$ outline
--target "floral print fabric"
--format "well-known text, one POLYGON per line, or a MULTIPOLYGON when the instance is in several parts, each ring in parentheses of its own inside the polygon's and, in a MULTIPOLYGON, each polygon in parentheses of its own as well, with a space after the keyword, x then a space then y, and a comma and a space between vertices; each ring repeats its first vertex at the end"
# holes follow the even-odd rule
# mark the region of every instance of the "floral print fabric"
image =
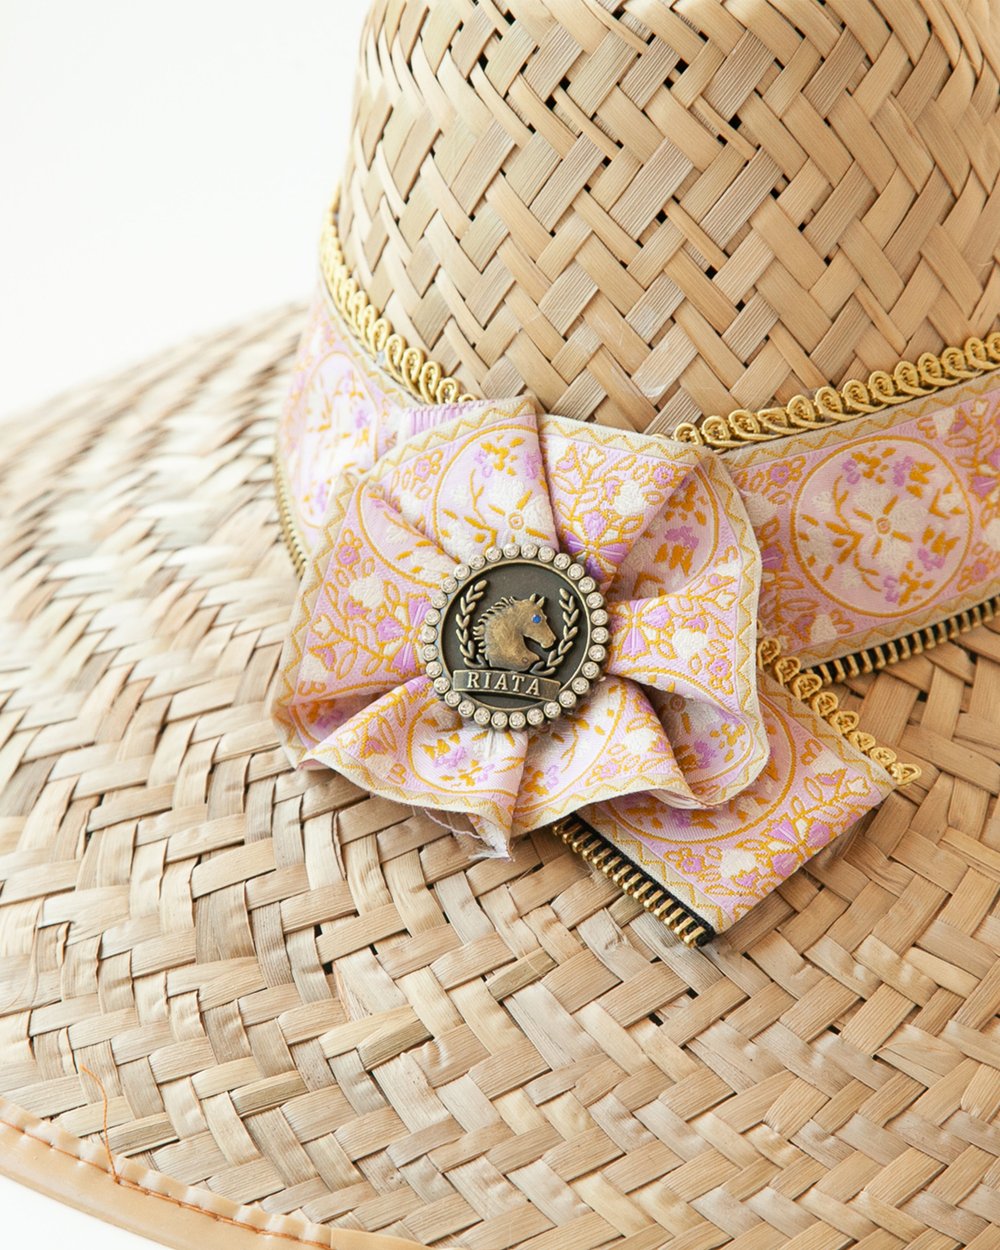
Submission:
POLYGON ((762 551, 761 619, 765 629, 782 636, 787 649, 807 664, 841 656, 926 627, 984 601, 1000 588, 1000 386, 988 375, 924 399, 840 426, 785 438, 778 447, 735 449, 725 459, 751 515, 762 551))
MULTIPOLYGON (((763 559, 758 622, 762 635, 780 638, 786 650, 807 665, 834 659, 935 624, 1000 593, 1000 381, 990 374, 873 415, 726 452, 722 458, 750 516, 763 559)), ((431 409, 421 409, 355 345, 322 294, 315 303, 301 345, 279 440, 306 543, 316 541, 332 484, 345 473, 365 469, 398 440, 425 428, 431 409)), ((594 494, 571 505, 573 528, 601 525, 594 494)))
POLYGON ((761 555, 752 520, 722 458, 703 449, 540 414, 530 400, 485 401, 439 408, 414 407, 358 349, 321 300, 307 329, 279 446, 302 530, 312 549, 283 656, 275 716, 291 759, 302 766, 329 766, 371 792, 434 812, 463 814, 492 854, 503 854, 510 838, 576 811, 717 930, 724 929, 825 844, 883 799, 894 784, 885 771, 755 667, 761 555), (611 638, 606 676, 572 716, 541 730, 518 733, 479 728, 442 703, 424 674, 418 638, 431 595, 457 564, 489 545, 528 541, 554 545, 582 561, 607 596, 611 638))
POLYGON ((509 839, 594 802, 651 789, 675 807, 720 805, 746 786, 765 766, 769 750, 758 704, 755 659, 759 555, 745 512, 716 456, 702 449, 615 433, 537 414, 530 400, 442 407, 431 432, 404 440, 356 481, 348 476, 328 513, 286 651, 287 684, 278 708, 295 761, 327 764, 369 790, 435 810, 463 813, 493 850, 505 850, 509 839), (611 636, 606 678, 574 716, 548 729, 515 733, 468 725, 436 697, 419 657, 418 636, 433 593, 444 576, 487 546, 525 540, 563 548, 578 557, 608 596, 611 636))

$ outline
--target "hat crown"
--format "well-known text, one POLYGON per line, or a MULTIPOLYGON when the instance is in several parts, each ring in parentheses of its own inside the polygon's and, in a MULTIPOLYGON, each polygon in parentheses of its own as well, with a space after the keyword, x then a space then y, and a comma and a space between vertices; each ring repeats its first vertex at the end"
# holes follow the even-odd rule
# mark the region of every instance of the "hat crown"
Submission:
POLYGON ((998 50, 988 4, 945 14, 926 0, 899 0, 890 7, 827 5, 807 0, 794 9, 766 0, 748 6, 583 0, 500 0, 494 3, 375 0, 364 31, 339 220, 346 261, 376 307, 471 390, 489 397, 532 390, 550 411, 653 431, 737 407, 759 408, 989 331, 1000 240, 998 50))

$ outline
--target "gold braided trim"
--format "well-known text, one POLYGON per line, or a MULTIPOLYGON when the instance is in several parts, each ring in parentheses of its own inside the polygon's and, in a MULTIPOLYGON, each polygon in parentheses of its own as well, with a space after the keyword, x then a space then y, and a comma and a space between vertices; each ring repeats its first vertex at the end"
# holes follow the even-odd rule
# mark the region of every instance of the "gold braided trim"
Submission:
POLYGON ((409 391, 416 399, 431 405, 471 401, 475 397, 465 392, 455 378, 446 374, 441 365, 427 357, 423 350, 412 346, 372 304, 351 273, 344 258, 337 221, 339 193, 328 212, 321 238, 320 255, 322 271, 330 297, 353 335, 391 377, 409 391))
POLYGON ((727 416, 711 415, 696 423, 683 423, 674 430, 672 436, 681 441, 723 450, 780 439, 798 433, 848 421, 860 416, 873 414, 907 401, 928 396, 962 381, 973 380, 1000 368, 1000 332, 993 332, 986 339, 968 338, 962 348, 948 347, 939 355, 924 352, 916 362, 900 361, 892 372, 876 371, 870 374, 867 383, 853 378, 839 388, 824 385, 810 398, 799 394, 782 407, 771 407, 752 412, 743 408, 733 411, 727 416))
POLYGON ((710 924, 678 899, 589 825, 576 813, 554 823, 550 828, 555 836, 592 867, 600 872, 660 921, 688 947, 703 945, 715 936, 716 931, 710 924))
POLYGON ((783 656, 780 643, 774 638, 760 640, 757 650, 758 665, 796 698, 810 707, 819 717, 845 737, 851 745, 886 771, 898 786, 904 786, 918 779, 922 771, 917 765, 900 762, 892 749, 879 743, 873 736, 858 729, 859 719, 857 713, 841 708, 839 697, 827 687, 822 675, 814 670, 804 670, 799 660, 791 656, 783 656))

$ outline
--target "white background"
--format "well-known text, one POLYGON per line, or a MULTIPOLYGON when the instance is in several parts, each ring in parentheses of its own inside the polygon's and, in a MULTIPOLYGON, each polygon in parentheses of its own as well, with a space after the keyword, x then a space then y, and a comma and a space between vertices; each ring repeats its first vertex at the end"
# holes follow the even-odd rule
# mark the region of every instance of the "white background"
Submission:
MULTIPOLYGON (((189 335, 311 293, 320 221, 343 164, 363 0, 52 0, 0 0, 0 415, 43 401, 53 393, 121 367, 189 335)), ((75 1250, 136 1250, 150 1244, 0 1179, 4 1250, 72 1244, 75 1250)))
POLYGON ((0 415, 44 400, 56 392, 116 369, 186 337, 311 293, 321 216, 342 169, 364 0, 34 0, 0 0, 0 415))

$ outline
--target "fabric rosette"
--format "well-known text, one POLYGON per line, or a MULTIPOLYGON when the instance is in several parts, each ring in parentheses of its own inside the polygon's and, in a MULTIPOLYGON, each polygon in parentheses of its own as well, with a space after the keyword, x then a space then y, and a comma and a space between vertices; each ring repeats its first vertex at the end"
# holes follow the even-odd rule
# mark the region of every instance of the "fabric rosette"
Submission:
POLYGON ((720 929, 893 788, 888 774, 757 667, 758 546, 742 500, 717 454, 695 446, 539 414, 531 399, 471 402, 403 413, 394 444, 367 468, 343 473, 332 487, 325 520, 301 585, 281 664, 281 681, 274 711, 288 754, 296 765, 329 767, 373 794, 466 823, 492 854, 506 854, 511 839, 580 810, 590 824, 720 929), (464 718, 435 692, 421 641, 443 580, 490 546, 546 544, 580 562, 606 598, 608 644, 603 676, 570 714, 540 728, 497 730, 464 718))
POLYGON ((429 809, 462 814, 493 851, 505 850, 510 839, 585 806, 651 790, 668 806, 710 808, 730 799, 758 775, 769 754, 758 702, 755 655, 760 556, 745 510, 716 456, 699 448, 538 415, 530 400, 439 409, 443 422, 400 442, 365 474, 341 484, 327 516, 324 542, 294 622, 289 660, 295 672, 281 710, 296 761, 327 765, 374 793, 429 809), (609 642, 604 676, 573 714, 540 728, 498 731, 465 720, 435 694, 422 657, 420 632, 442 577, 485 550, 511 543, 547 545, 577 558, 607 597, 609 642))
POLYGON ((444 422, 400 443, 365 474, 341 484, 330 508, 312 580, 301 600, 291 639, 292 687, 280 707, 296 762, 327 765, 374 793, 426 808, 463 814, 491 849, 505 850, 509 839, 585 806, 648 790, 671 807, 714 807, 735 795, 759 774, 769 754, 758 702, 755 657, 759 553, 742 503, 716 456, 699 448, 538 415, 529 400, 439 410, 444 422), (435 695, 421 656, 420 631, 442 577, 483 550, 513 542, 551 545, 579 559, 607 597, 610 637, 605 675, 573 715, 541 728, 499 731, 467 722, 435 695))

